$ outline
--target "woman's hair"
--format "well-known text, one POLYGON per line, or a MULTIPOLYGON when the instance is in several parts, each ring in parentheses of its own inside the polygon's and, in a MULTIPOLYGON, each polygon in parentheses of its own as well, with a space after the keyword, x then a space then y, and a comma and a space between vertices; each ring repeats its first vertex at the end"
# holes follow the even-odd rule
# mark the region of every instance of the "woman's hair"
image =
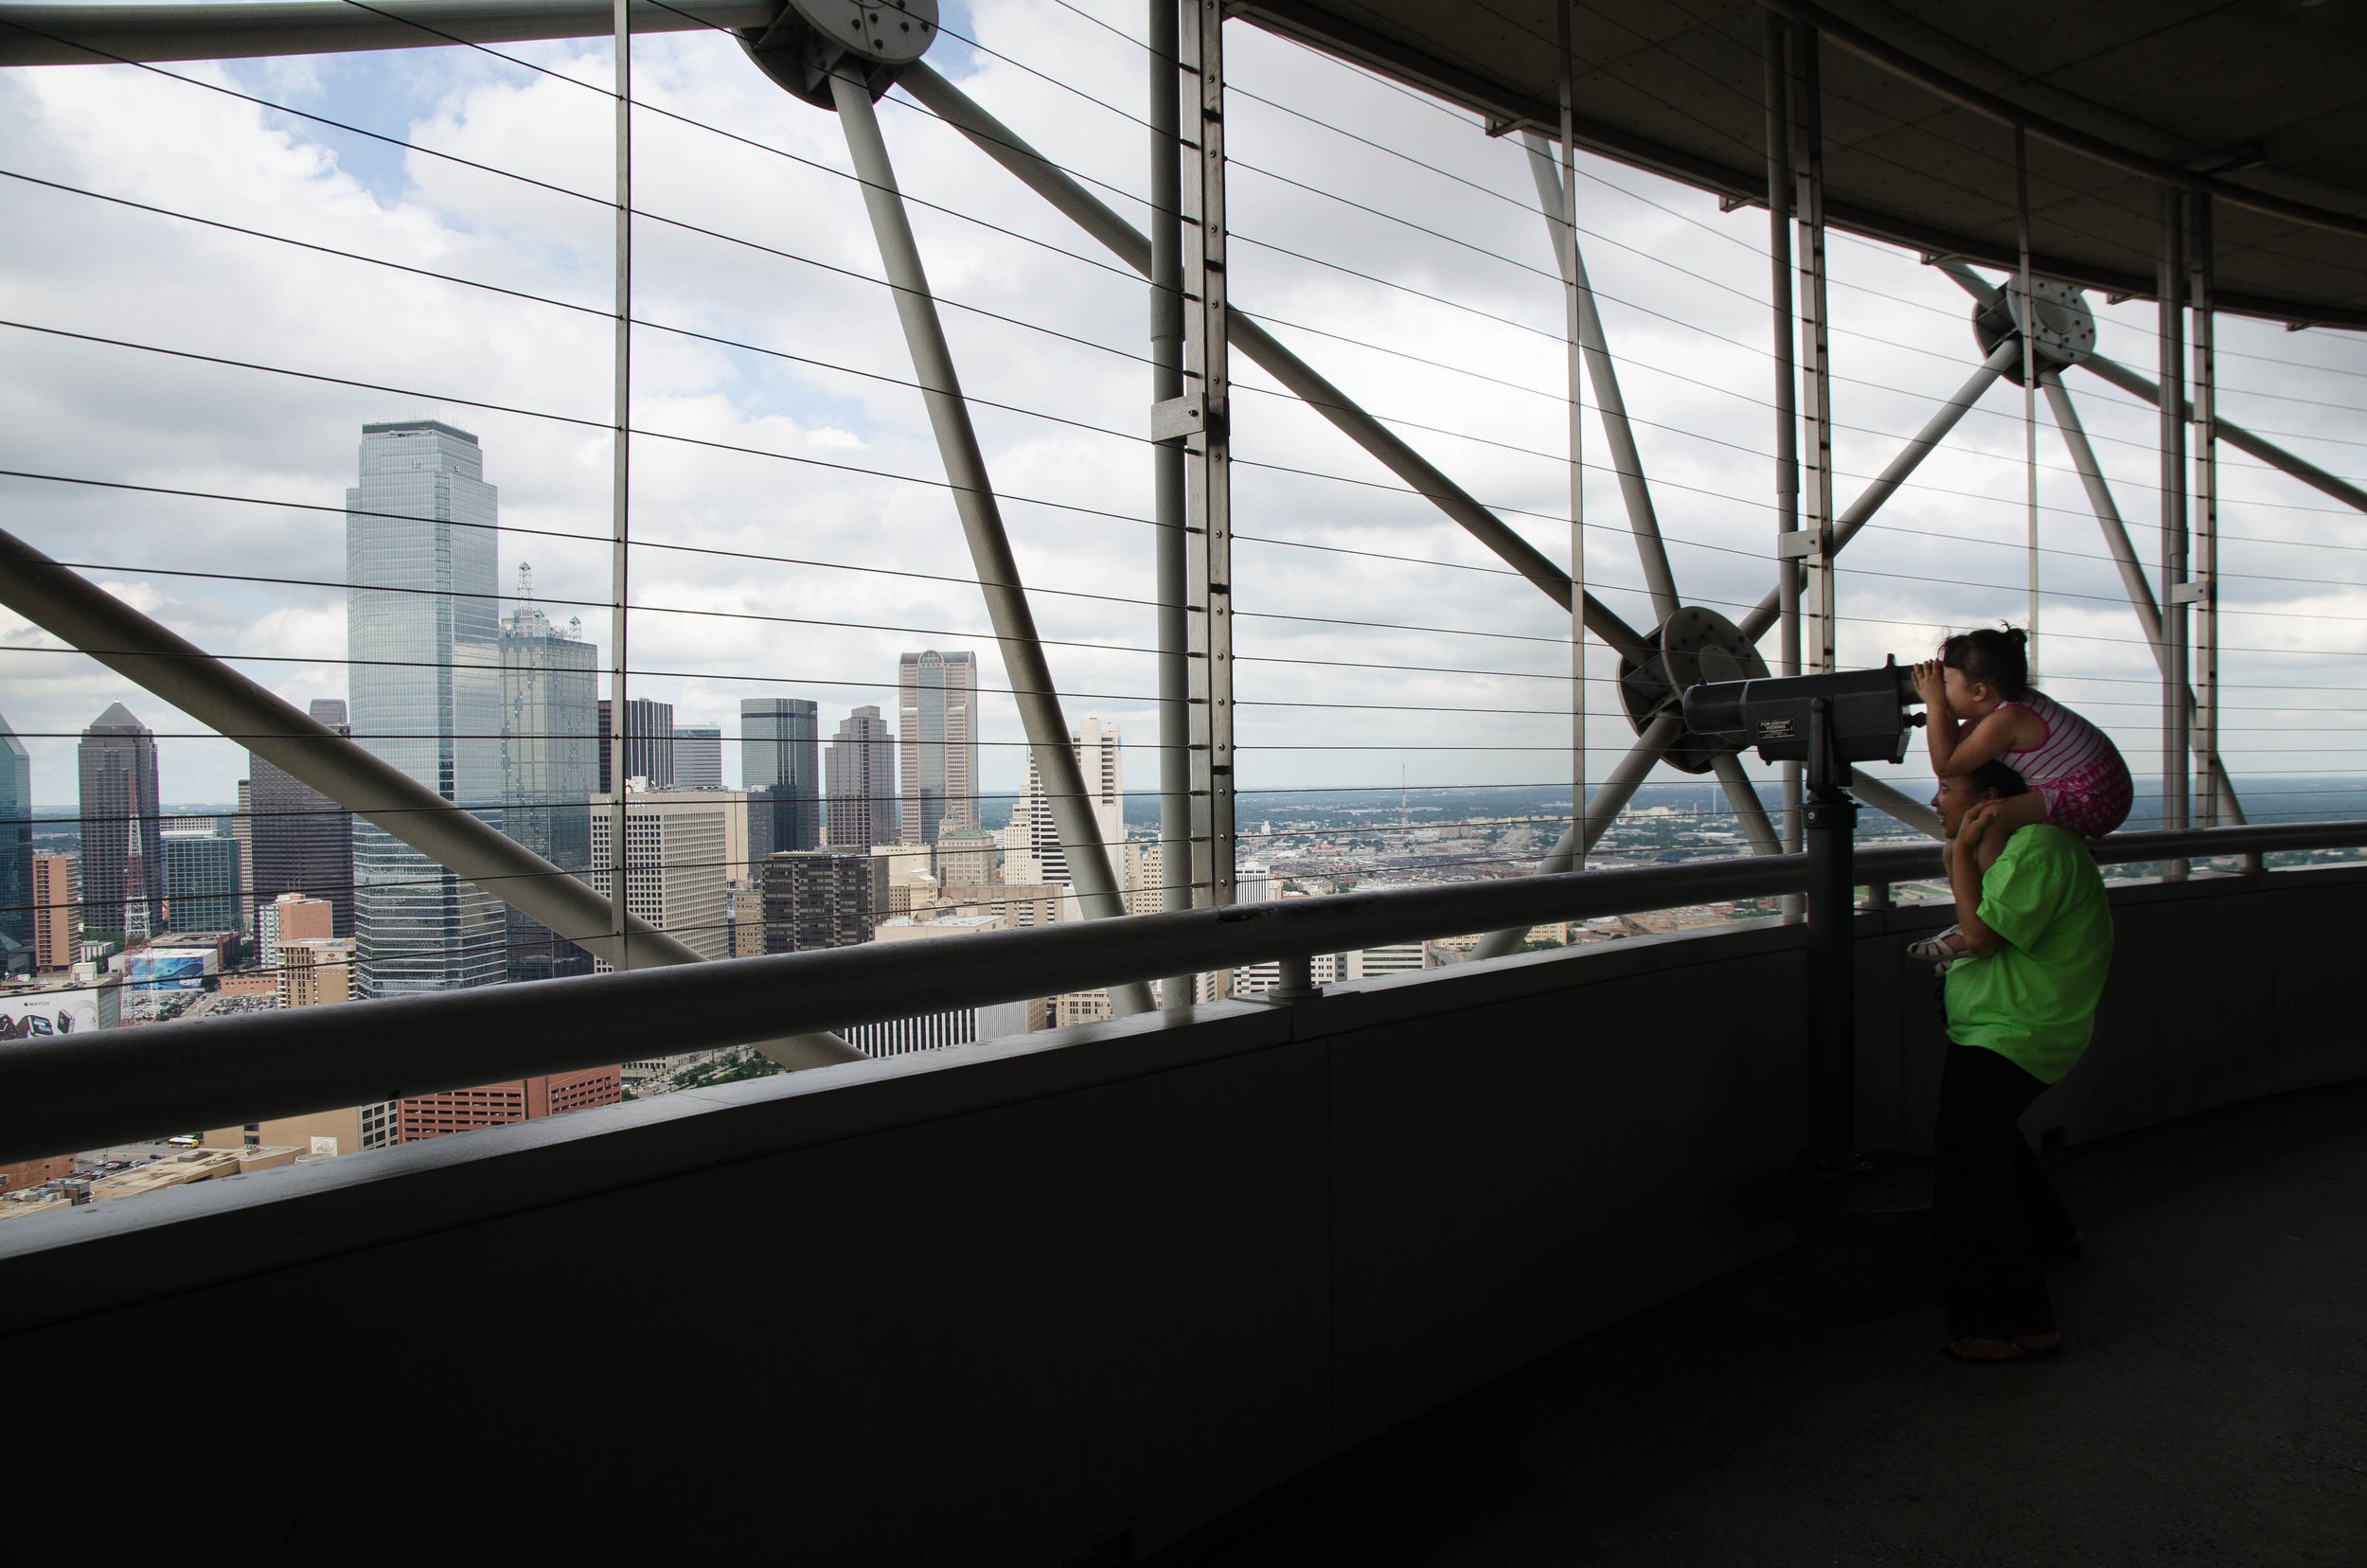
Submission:
POLYGON ((2002 797, 2008 798, 2025 793, 2029 788, 2021 775, 2000 759, 1992 758, 1964 776, 1976 794, 1994 788, 2002 797))
POLYGON ((2028 690, 2027 633, 2003 623, 1998 629, 1980 629, 1948 637, 1940 647, 1940 664, 1962 672, 1967 679, 1988 685, 2008 701, 2020 699, 2028 690))

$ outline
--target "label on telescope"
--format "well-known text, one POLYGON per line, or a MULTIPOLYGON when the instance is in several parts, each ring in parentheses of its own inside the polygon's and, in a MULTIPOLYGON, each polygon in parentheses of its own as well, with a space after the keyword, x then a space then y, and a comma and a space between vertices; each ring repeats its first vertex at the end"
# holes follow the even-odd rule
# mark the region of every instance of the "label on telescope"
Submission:
POLYGON ((1760 720, 1755 725, 1755 740, 1762 743, 1771 740, 1791 739, 1798 734, 1795 721, 1789 718, 1760 720))

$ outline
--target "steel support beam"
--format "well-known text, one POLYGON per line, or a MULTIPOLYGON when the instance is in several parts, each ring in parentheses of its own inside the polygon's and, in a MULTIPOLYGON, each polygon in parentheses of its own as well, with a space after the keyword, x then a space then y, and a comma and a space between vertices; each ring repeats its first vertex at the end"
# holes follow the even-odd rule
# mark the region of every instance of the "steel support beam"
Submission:
MULTIPOLYGON (((0 531, 0 602, 216 732, 323 793, 418 852, 621 970, 699 962, 702 956, 679 939, 629 916, 630 948, 613 936, 611 900, 464 810, 21 540, 0 531)), ((861 1059, 861 1054, 832 1035, 810 1035, 769 1042, 765 1052, 785 1065, 802 1067, 861 1059)), ((473 1080, 462 1078, 418 1088, 448 1088, 473 1080)))
MULTIPOLYGON (((2188 738, 2187 686, 2187 487, 2183 387, 2186 200, 2180 190, 2165 186, 2159 189, 2158 291, 2158 358, 2162 388, 2175 394, 2159 400, 2159 482, 2162 636, 2161 641, 2162 825, 2166 831, 2189 827, 2186 791, 2188 738)), ((2172 866, 2172 876, 2183 874, 2183 862, 2172 866)))
MULTIPOLYGON (((1780 642, 1775 673, 1786 677, 1801 674, 1801 561, 1787 548, 1801 525, 1796 347, 1792 272, 1792 204, 1789 71, 1788 65, 1788 23, 1777 13, 1769 9, 1762 14, 1763 88, 1766 104, 1767 180, 1774 419, 1775 573, 1780 642)), ((1800 852, 1804 848, 1803 770, 1799 762, 1781 763, 1783 818, 1781 842, 1788 852, 1800 852)), ((1795 919, 1805 915, 1805 903, 1789 912, 1795 919)))
MULTIPOLYGON (((1659 714, 1586 802, 1582 820, 1575 819, 1536 870, 1539 877, 1571 873, 1582 854, 1592 849, 1647 776, 1668 745, 1672 744, 1682 730, 1682 715, 1671 709, 1659 714)), ((1527 924, 1489 932, 1474 952, 1475 958, 1496 957, 1510 953, 1527 934, 1527 924)))
POLYGON ((1928 805, 1866 774, 1852 769, 1847 788, 1860 801, 1934 839, 1944 838, 1937 812, 1928 805))
MULTIPOLYGON (((1244 313, 1229 312, 1230 345, 1273 377, 1557 603, 1570 607, 1574 589, 1567 574, 1244 313)), ((1148 276, 1151 260, 1149 240, 946 80, 920 62, 899 72, 898 84, 1131 267, 1148 276)), ((1648 660, 1656 651, 1615 613, 1580 588, 1585 625, 1594 635, 1624 655, 1648 660)))
MULTIPOLYGON (((380 0, 364 5, 326 0, 224 5, 209 3, 94 5, 81 3, 0 5, 0 66, 252 58, 440 46, 455 42, 486 45, 608 35, 614 9, 608 0, 380 0)), ((677 8, 645 2, 632 6, 631 27, 635 34, 765 27, 779 9, 777 0, 703 0, 677 8)))
POLYGON ((1713 770, 1753 855, 1772 855, 1784 852, 1782 844, 1750 777, 1737 756, 1728 754, 1713 758, 1713 770))
POLYGON ((1187 667, 1193 828, 1193 881, 1209 905, 1229 906, 1237 900, 1237 856, 1230 446, 1229 306, 1224 143, 1222 0, 1187 0, 1182 26, 1183 68, 1194 81, 1191 145, 1196 152, 1184 216, 1184 424, 1198 427, 1185 436, 1187 667))
MULTIPOLYGON (((2191 749, 2196 757, 2216 759, 2219 722, 2217 531, 2213 209, 2209 195, 2189 196, 2189 276, 2193 316, 2192 437, 2194 458, 2194 541, 2190 601, 2194 610, 2191 749)), ((2216 796, 2207 772, 2195 827, 2216 827, 2216 796)))
POLYGON ((1574 190, 1568 189, 1556 165, 1555 144, 1533 133, 1522 133, 1529 167, 1567 294, 1575 296, 1575 333, 1586 374, 1594 390, 1598 413, 1657 621, 1664 622, 1682 604, 1644 472, 1642 461, 1575 233, 1574 190))
MULTIPOLYGON (((1916 436, 1909 440, 1835 524, 1832 550, 1836 553, 1847 544, 1983 395, 2020 356, 2020 345, 2010 340, 2002 343, 1966 383, 1931 416, 1916 436)), ((1738 624, 1744 636, 1754 643, 1775 624, 1780 603, 1777 590, 1771 590, 1738 624)))
POLYGON ((2031 257, 2031 226, 2026 131, 2017 125, 2014 135, 2019 257, 2020 318, 2021 347, 2020 374, 2022 395, 2025 454, 2027 669, 2033 684, 2040 680, 2040 555, 2036 411, 2038 374, 2036 341, 2037 319, 2031 257))
POLYGON ((1811 536, 1801 560, 1803 667, 1809 671, 1829 672, 1837 668, 1837 594, 1833 560, 1843 542, 1836 530, 1826 269, 1819 34, 1810 25, 1794 24, 1789 42, 1792 82, 1792 148, 1798 235, 1798 307, 1802 324, 1801 410, 1806 425, 1804 528, 1811 536))
MULTIPOLYGON (((1039 771, 1084 916, 1095 920, 1124 915, 1123 902, 1006 534, 868 92, 850 66, 831 74, 833 97, 930 419, 1035 763, 1039 771)), ((1122 1016, 1152 1009, 1148 989, 1136 981, 1111 989, 1112 1013, 1122 1016)))
MULTIPOLYGON (((1169 912, 1191 908, 1193 884, 1188 588, 1186 457, 1181 435, 1152 448, 1159 740, 1161 882, 1160 909, 1169 912)), ((1185 311, 1182 219, 1182 167, 1179 0, 1148 0, 1150 237, 1149 299, 1153 404, 1173 404, 1184 395, 1185 311)), ((1193 977, 1184 974, 1163 981, 1162 1002, 1169 1007, 1191 1005, 1193 977)))
POLYGON ((608 772, 612 786, 610 822, 613 915, 612 931, 621 951, 629 940, 627 918, 631 879, 627 768, 629 714, 629 635, 631 427, 630 419, 632 271, 630 0, 614 0, 614 163, 612 481, 611 700, 608 772))

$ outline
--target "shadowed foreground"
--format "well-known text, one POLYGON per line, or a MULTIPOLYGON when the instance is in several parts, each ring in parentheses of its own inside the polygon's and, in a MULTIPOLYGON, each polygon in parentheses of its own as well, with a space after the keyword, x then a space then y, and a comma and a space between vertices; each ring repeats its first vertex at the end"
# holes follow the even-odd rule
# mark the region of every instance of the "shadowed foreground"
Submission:
POLYGON ((2367 1561, 2367 1084, 2248 1104, 2072 1153, 2051 1171, 2089 1240, 2089 1256, 2051 1274, 2068 1348, 2057 1361, 1976 1368, 1943 1360, 1936 1303, 1869 1324, 1834 1323, 1805 1297, 1789 1256, 1742 1273, 1619 1327, 1378 1445, 1302 1488, 1216 1527, 1179 1559, 1235 1568, 1301 1565, 2357 1563, 2367 1561))

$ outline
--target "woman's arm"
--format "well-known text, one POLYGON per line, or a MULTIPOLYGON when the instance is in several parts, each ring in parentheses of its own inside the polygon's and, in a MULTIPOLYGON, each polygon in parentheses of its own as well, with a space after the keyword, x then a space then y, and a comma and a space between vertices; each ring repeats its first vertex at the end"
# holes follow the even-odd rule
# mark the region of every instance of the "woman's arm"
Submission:
POLYGON ((1980 918, 1984 874, 1979 852, 1986 836, 2005 831, 1996 803, 1978 805, 1968 811, 1946 858, 1957 918, 1968 953, 1987 955, 2002 946, 2002 939, 1980 918))

